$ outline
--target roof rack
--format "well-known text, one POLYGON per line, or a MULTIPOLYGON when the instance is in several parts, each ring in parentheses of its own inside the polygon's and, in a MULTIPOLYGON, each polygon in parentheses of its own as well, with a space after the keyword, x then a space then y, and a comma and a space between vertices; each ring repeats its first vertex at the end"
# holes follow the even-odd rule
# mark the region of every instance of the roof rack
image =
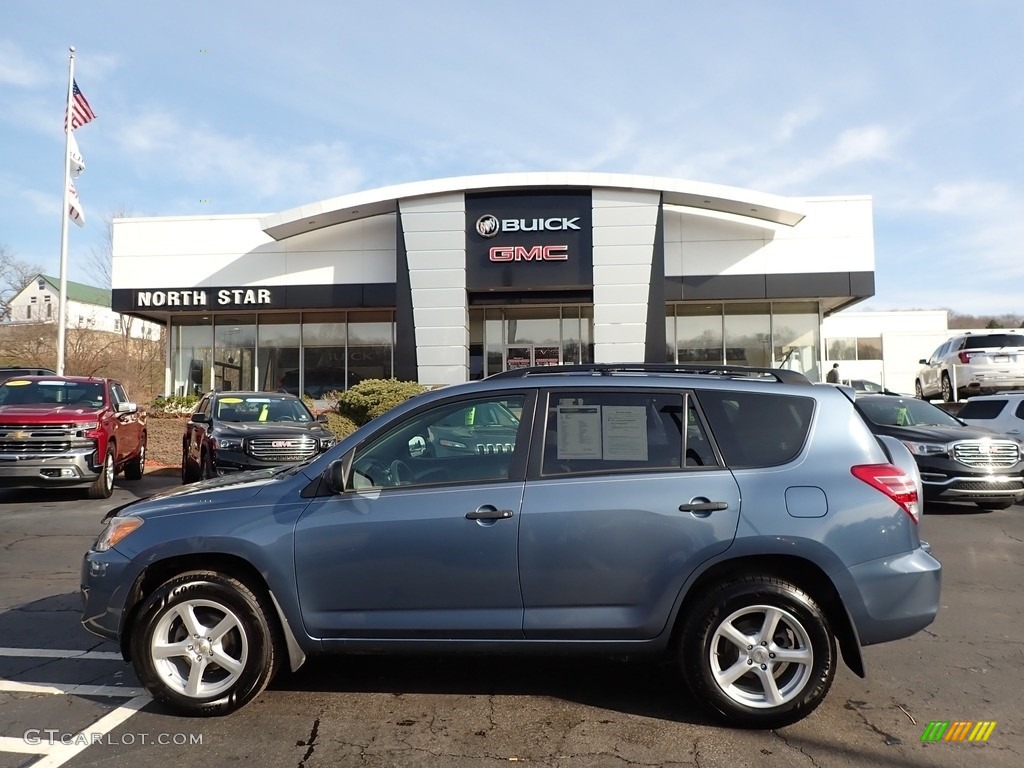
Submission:
POLYGON ((769 368, 739 365, 714 365, 655 363, 616 363, 614 364, 588 364, 537 366, 512 369, 490 375, 487 379, 523 378, 528 376, 577 374, 608 375, 623 373, 675 373, 697 375, 701 374, 727 377, 760 378, 772 377, 776 382, 792 384, 811 384, 806 376, 799 372, 787 369, 769 368))

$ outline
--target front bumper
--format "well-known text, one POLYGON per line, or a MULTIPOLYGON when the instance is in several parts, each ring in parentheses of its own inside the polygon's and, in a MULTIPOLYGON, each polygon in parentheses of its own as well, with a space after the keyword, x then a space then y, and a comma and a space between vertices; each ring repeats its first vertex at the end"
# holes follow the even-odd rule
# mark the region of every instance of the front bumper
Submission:
POLYGON ((914 634, 933 622, 939 609, 941 586, 941 565, 930 553, 930 546, 924 541, 919 548, 904 554, 868 562, 849 568, 842 581, 846 583, 843 596, 862 645, 868 645, 900 639, 914 634))
POLYGON ((0 453, 0 487, 11 488, 24 487, 37 488, 82 486, 92 484, 101 471, 101 467, 97 462, 97 454, 94 447, 77 449, 56 454, 0 453))
POLYGON ((130 590, 138 575, 137 570, 127 558, 114 549, 103 552, 88 551, 83 558, 80 579, 80 589, 83 605, 82 624, 86 630, 106 640, 119 643, 130 590))
POLYGON ((1017 503, 1024 499, 1024 476, 1017 474, 991 474, 987 475, 953 471, 947 473, 943 472, 927 471, 922 469, 921 474, 925 498, 930 500, 974 502, 983 501, 995 502, 1010 501, 1017 503))

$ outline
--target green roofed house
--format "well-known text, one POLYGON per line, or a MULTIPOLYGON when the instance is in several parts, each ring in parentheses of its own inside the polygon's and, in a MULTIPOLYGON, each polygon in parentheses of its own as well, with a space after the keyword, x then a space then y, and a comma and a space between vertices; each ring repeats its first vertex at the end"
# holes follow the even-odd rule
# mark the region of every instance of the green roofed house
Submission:
MULTIPOLYGON (((114 333, 126 333, 136 338, 159 338, 159 325, 136 318, 127 317, 111 309, 111 290, 67 280, 67 328, 87 328, 114 333)), ((15 324, 44 323, 57 323, 60 293, 59 278, 39 274, 9 302, 7 316, 2 318, 4 322, 15 324)))

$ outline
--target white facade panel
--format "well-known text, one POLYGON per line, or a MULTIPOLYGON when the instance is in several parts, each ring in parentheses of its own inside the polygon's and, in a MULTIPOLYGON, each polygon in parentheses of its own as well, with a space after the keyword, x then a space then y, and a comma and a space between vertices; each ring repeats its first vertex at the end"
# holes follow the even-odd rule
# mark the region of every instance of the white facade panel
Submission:
POLYGON ((645 246, 648 254, 648 263, 650 263, 650 255, 654 240, 655 226, 651 225, 640 225, 624 226, 611 226, 595 227, 593 233, 593 245, 595 249, 604 247, 635 246, 645 246))
POLYGON ((423 252, 409 252, 407 256, 411 275, 414 270, 430 271, 435 270, 465 270, 465 248, 460 249, 445 249, 423 252))
POLYGON ((466 269, 422 269, 410 270, 410 282, 412 290, 443 288, 466 285, 466 269))
POLYGON ((429 386, 445 385, 467 380, 467 365, 438 365, 434 366, 418 366, 418 383, 429 386))
POLYGON ((418 343, 417 360, 419 367, 450 366, 468 366, 468 349, 462 346, 424 346, 418 343))
POLYGON ((646 305, 651 287, 647 284, 632 284, 630 285, 595 285, 594 290, 594 305, 631 304, 646 305))
POLYGON ((644 361, 645 345, 642 341, 638 343, 601 343, 595 342, 594 349, 595 362, 603 363, 633 362, 644 361))
POLYGON ((465 306, 466 297, 464 286, 446 288, 414 289, 414 306, 418 309, 426 309, 456 307, 461 308, 465 306))
POLYGON ((464 232, 466 225, 464 211, 437 210, 428 212, 419 211, 413 212, 403 210, 402 219, 406 231, 428 232, 435 231, 464 232))

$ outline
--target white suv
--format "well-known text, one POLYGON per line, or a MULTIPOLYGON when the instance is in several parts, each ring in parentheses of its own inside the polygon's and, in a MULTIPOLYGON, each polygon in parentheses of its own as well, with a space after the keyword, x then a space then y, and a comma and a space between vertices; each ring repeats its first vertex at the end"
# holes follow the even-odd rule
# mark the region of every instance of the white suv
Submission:
POLYGON ((922 366, 915 382, 915 395, 921 399, 930 399, 940 395, 945 402, 954 402, 971 395, 996 392, 1024 387, 1024 331, 1007 331, 995 333, 957 335, 941 345, 927 360, 919 360, 922 366))
POLYGON ((996 432, 1008 435, 1019 440, 1024 438, 1024 392, 972 397, 957 414, 958 418, 970 425, 986 428, 996 432))

